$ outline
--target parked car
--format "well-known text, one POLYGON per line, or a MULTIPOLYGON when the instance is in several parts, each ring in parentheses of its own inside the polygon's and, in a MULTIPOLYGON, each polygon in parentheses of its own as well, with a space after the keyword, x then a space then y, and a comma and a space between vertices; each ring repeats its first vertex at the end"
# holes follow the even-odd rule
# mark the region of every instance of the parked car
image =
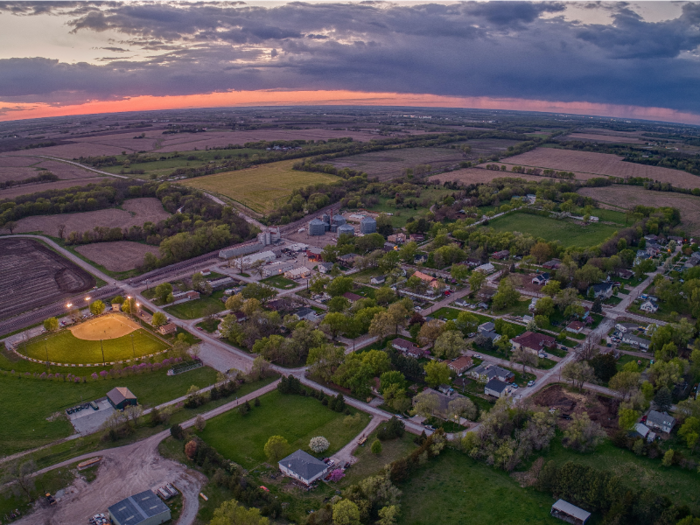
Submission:
POLYGON ((517 384, 512 384, 511 386, 513 390, 515 390, 519 388, 519 385, 517 384))
POLYGON ((532 387, 536 384, 535 381, 531 380, 529 382, 528 380, 527 387, 532 387))

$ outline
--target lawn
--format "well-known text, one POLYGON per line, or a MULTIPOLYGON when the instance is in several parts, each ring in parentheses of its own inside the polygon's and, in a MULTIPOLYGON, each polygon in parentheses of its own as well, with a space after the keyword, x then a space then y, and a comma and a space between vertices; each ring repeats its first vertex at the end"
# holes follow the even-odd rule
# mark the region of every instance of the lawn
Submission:
POLYGON ((185 180, 182 184, 225 196, 255 211, 262 213, 267 213, 284 203, 294 189, 320 183, 330 183, 340 181, 338 177, 321 173, 313 173, 292 170, 292 166, 298 160, 288 160, 258 166, 254 168, 211 175, 185 180))
MULTIPOLYGON (((444 318, 448 320, 455 320, 461 312, 466 310, 460 310, 453 308, 443 307, 433 313, 432 317, 439 319, 444 318)), ((521 325, 505 321, 505 323, 514 329, 515 336, 522 334, 526 331, 526 327, 521 325)), ((478 318, 480 323, 491 322, 495 322, 496 319, 479 314, 473 311, 467 311, 478 318)))
POLYGON ((559 524, 563 522, 549 516, 550 507, 555 501, 549 495, 521 487, 506 473, 473 460, 461 453, 447 449, 440 456, 412 475, 409 481, 398 487, 404 492, 401 500, 402 512, 398 523, 404 525, 428 525, 439 524, 462 525, 492 525, 559 524))
POLYGON ((368 437, 365 445, 357 448, 353 454, 358 460, 351 468, 347 470, 346 475, 342 482, 343 488, 356 483, 369 476, 376 474, 383 469, 384 465, 388 464, 409 454, 418 446, 414 444, 415 435, 407 432, 400 438, 395 439, 382 442, 382 450, 381 454, 377 455, 370 453, 370 444, 376 439, 376 431, 368 437))
POLYGON ((171 306, 165 308, 165 311, 180 319, 197 319, 223 311, 225 306, 221 299, 223 296, 223 291, 218 291, 207 297, 203 297, 199 299, 171 306))
POLYGON ((309 440, 315 436, 323 436, 330 441, 330 449, 319 456, 328 456, 339 450, 364 429, 369 420, 369 416, 361 411, 360 424, 347 425, 344 423, 345 415, 331 410, 315 398, 293 395, 283 395, 275 391, 260 397, 261 407, 252 406, 250 414, 242 416, 235 410, 212 419, 200 435, 206 442, 219 451, 222 455, 248 469, 252 468, 266 461, 264 446, 269 438, 274 435, 280 435, 286 438, 290 445, 290 453, 300 448, 310 453, 308 446, 309 440))
POLYGON ((52 421, 46 420, 53 414, 64 410, 76 404, 104 397, 108 391, 117 386, 127 386, 138 398, 139 403, 145 406, 154 406, 184 395, 192 384, 203 388, 216 382, 216 371, 206 366, 177 376, 167 376, 165 368, 158 372, 110 380, 103 380, 78 384, 0 375, 0 419, 7 423, 0 430, 0 454, 5 455, 40 446, 73 434, 72 424, 62 418, 52 421))
POLYGON ((379 202, 377 205, 367 208, 368 210, 380 213, 392 213, 392 226, 396 228, 401 228, 405 226, 409 218, 414 217, 428 213, 432 204, 437 200, 444 198, 446 195, 450 195, 453 191, 442 189, 423 189, 419 198, 409 196, 405 197, 415 199, 419 204, 417 208, 397 208, 395 204, 395 198, 379 197, 379 202), (423 204, 429 204, 425 207, 423 204))
POLYGON ((300 285, 295 282, 280 275, 276 275, 262 280, 260 282, 276 288, 285 290, 294 288, 300 285))
POLYGON ((82 364, 120 361, 151 354, 167 349, 168 345, 143 328, 118 338, 101 341, 97 340, 85 340, 76 338, 69 330, 63 330, 55 334, 40 336, 29 341, 25 347, 21 346, 17 350, 30 357, 44 361, 48 360, 53 362, 82 364))
POLYGON ((574 246, 585 247, 598 245, 620 228, 600 223, 583 226, 568 220, 558 220, 546 217, 517 212, 500 217, 489 222, 488 226, 496 231, 508 231, 525 233, 532 235, 536 238, 542 238, 546 241, 559 241, 565 247, 574 246))

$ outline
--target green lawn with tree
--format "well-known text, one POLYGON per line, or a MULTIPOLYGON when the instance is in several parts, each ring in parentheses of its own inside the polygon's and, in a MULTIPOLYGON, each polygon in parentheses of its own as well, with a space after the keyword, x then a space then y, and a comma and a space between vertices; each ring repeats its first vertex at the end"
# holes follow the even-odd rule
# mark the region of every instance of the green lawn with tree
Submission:
POLYGON ((205 429, 199 434, 207 443, 218 450, 222 455, 248 469, 252 468, 266 461, 264 446, 272 435, 280 435, 288 441, 290 453, 300 448, 312 454, 308 447, 310 438, 323 435, 330 443, 330 448, 325 452, 316 456, 329 456, 344 446, 365 428, 369 420, 369 415, 359 411, 360 417, 351 424, 345 422, 346 415, 333 411, 316 399, 310 397, 295 395, 284 395, 275 391, 260 397, 261 407, 253 406, 250 412, 243 416, 235 410, 209 420, 205 429))
POLYGON ((188 320, 193 319, 197 319, 223 311, 225 306, 221 299, 223 296, 223 291, 218 291, 209 296, 203 296, 199 299, 171 306, 166 307, 165 311, 178 318, 188 320))
POLYGON ((276 275, 262 280, 260 282, 273 287, 280 289, 286 290, 294 288, 299 285, 299 284, 292 280, 288 279, 280 275, 276 275))
POLYGON ((110 362, 133 359, 135 357, 152 354, 167 349, 169 346, 158 338, 144 329, 139 329, 127 335, 113 339, 108 339, 103 341, 78 339, 67 329, 54 334, 45 334, 18 346, 17 351, 31 358, 46 361, 48 351, 48 361, 53 362, 82 364, 110 362))

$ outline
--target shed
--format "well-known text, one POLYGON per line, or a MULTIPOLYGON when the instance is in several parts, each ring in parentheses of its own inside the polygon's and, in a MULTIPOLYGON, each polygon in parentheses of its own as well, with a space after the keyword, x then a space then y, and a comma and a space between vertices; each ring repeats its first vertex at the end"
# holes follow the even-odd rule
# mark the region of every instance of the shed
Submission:
POLYGON ((552 505, 550 514, 553 516, 573 525, 584 525, 590 517, 590 513, 561 499, 560 499, 552 505))
POLYGON ((177 329, 177 325, 173 323, 168 323, 166 324, 161 326, 158 330, 162 335, 167 335, 171 334, 176 333, 177 329))
POLYGON ((112 521, 116 525, 158 525, 166 522, 171 519, 171 511, 152 491, 148 490, 143 492, 129 497, 109 507, 108 512, 112 521))
POLYGON ((300 449, 283 459, 278 464, 282 473, 295 479, 307 485, 309 485, 321 477, 327 472, 328 468, 326 464, 307 453, 301 450, 300 449))
POLYGON ((130 405, 137 405, 137 397, 126 387, 116 387, 108 392, 107 395, 108 400, 115 409, 121 410, 130 405))

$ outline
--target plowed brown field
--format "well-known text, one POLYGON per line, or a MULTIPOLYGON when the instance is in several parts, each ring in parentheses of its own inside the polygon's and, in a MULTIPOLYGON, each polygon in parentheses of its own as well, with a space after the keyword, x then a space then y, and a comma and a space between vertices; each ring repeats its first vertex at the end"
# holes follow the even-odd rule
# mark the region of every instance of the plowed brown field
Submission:
POLYGON ((146 253, 152 253, 157 256, 159 256, 158 247, 127 241, 119 241, 117 242, 107 242, 84 245, 76 247, 77 252, 98 264, 103 265, 107 270, 118 272, 131 270, 142 264, 146 253))
POLYGON ((620 143, 642 143, 644 142, 635 137, 616 135, 607 135, 587 133, 573 133, 566 136, 565 138, 572 140, 581 140, 605 142, 620 143))
POLYGON ((49 183, 31 184, 13 187, 4 190, 0 190, 0 200, 7 199, 13 199, 19 196, 55 189, 63 189, 95 183, 102 181, 103 179, 95 174, 95 178, 83 179, 75 180, 76 179, 59 181, 49 183))
POLYGON ((495 171, 478 168, 467 168, 430 176, 429 181, 438 181, 441 183, 448 181, 457 181, 466 184, 487 183, 497 178, 516 178, 528 181, 534 181, 551 180, 546 177, 535 176, 516 173, 495 171))

